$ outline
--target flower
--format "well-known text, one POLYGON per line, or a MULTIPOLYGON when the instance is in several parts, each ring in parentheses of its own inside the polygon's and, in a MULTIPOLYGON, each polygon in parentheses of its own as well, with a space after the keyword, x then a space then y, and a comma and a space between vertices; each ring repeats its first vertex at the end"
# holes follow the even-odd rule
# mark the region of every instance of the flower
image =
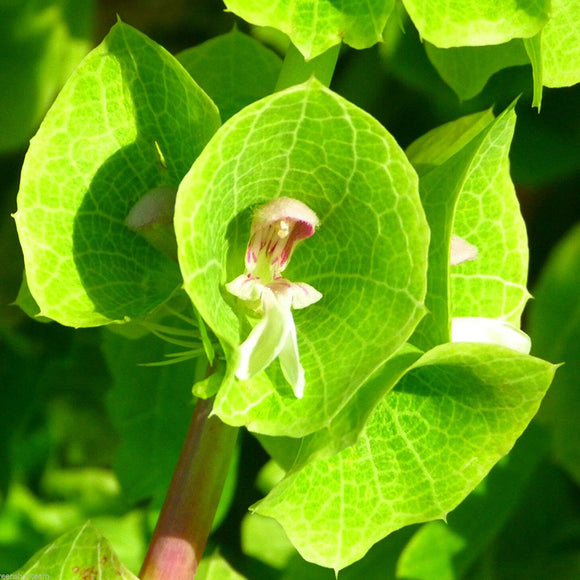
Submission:
POLYGON ((476 259, 477 255, 477 248, 460 237, 453 234, 451 238, 451 250, 450 265, 454 266, 466 261, 470 261, 476 259))
POLYGON ((240 380, 246 380, 263 370, 278 357, 284 377, 292 385, 296 398, 303 398, 305 384, 304 370, 300 362, 296 329, 291 310, 307 307, 321 299, 322 295, 307 283, 295 283, 281 276, 281 272, 287 267, 296 243, 313 235, 319 222, 315 213, 300 201, 282 196, 261 207, 255 213, 245 258, 246 272, 225 285, 228 291, 242 300, 261 318, 238 349, 240 355, 236 375, 240 380))

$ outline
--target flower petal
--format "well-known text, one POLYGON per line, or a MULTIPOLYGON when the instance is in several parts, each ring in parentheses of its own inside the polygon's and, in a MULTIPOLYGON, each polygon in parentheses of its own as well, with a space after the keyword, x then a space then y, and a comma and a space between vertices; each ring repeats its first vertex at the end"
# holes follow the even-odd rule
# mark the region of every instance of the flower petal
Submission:
POLYGON ((300 240, 312 235, 315 229, 319 224, 319 220, 315 212, 302 202, 292 198, 284 197, 280 197, 258 208, 255 214, 252 226, 252 233, 263 228, 267 228, 278 222, 286 220, 293 222, 298 222, 303 224, 300 240))
POLYGON ((280 277, 267 284, 267 287, 273 291, 279 299, 283 298, 291 303, 292 308, 297 309, 304 308, 320 300, 323 296, 320 292, 311 286, 305 283, 296 283, 280 277))
POLYGON ((531 341, 528 335, 516 327, 502 320, 489 318, 467 317, 452 318, 452 342, 466 342, 489 343, 496 344, 507 347, 524 354, 529 354, 531 347, 531 341))
POLYGON ((319 301, 323 296, 318 290, 306 283, 293 283, 292 288, 292 307, 295 309, 301 309, 319 301))
POLYGON ((280 365, 285 378, 292 387, 297 398, 302 398, 304 393, 305 383, 305 379, 304 370, 300 362, 297 340, 296 327, 291 313, 289 313, 288 327, 289 327, 283 347, 279 354, 280 365))
POLYGON ((465 261, 470 261, 476 259, 478 251, 476 247, 458 236, 453 234, 451 238, 451 252, 450 263, 452 266, 457 265, 465 261))
POLYGON ((259 300, 262 295, 264 287, 258 279, 250 277, 246 274, 242 274, 230 282, 225 284, 225 286, 229 293, 245 301, 254 301, 259 300))
POLYGON ((264 312, 263 316, 250 333, 247 339, 241 345, 239 349, 240 355, 240 361, 235 375, 242 380, 250 378, 263 370, 272 363, 284 347, 289 328, 288 321, 294 326, 289 304, 284 301, 279 301, 270 289, 263 287, 262 300, 262 305, 264 312))

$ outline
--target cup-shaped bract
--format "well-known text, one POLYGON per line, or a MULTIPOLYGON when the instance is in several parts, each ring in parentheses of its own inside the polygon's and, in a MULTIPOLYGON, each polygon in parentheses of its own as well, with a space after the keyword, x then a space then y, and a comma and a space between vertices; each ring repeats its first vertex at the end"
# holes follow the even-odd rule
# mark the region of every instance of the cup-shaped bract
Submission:
POLYGON ((313 80, 257 101, 230 119, 215 135, 183 181, 177 194, 175 222, 179 258, 187 293, 223 345, 230 369, 216 399, 214 410, 224 421, 265 433, 301 436, 325 425, 379 367, 406 341, 424 313, 429 232, 419 197, 417 175, 391 135, 374 118, 313 80), (250 235, 251 210, 280 197, 290 197, 307 205, 321 221, 314 237, 296 247, 283 278, 308 284, 320 292, 324 298, 305 309, 293 312, 307 388, 303 399, 296 399, 276 363, 246 382, 234 378, 237 348, 256 322, 223 286, 244 272, 244 255, 250 235))
POLYGON ((16 221, 24 256, 28 286, 40 309, 40 314, 72 327, 94 326, 144 316, 169 298, 181 282, 179 270, 175 263, 130 227, 127 218, 135 204, 149 193, 162 187, 175 189, 220 123, 217 108, 175 59, 161 47, 128 25, 118 22, 103 42, 88 55, 67 82, 32 141, 23 166, 16 221))

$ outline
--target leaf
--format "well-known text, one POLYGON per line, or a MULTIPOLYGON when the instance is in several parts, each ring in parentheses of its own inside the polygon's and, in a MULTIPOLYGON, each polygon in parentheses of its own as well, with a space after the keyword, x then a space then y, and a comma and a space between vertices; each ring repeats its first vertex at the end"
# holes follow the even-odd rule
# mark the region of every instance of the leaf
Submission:
POLYGON ((539 32, 538 34, 530 38, 524 39, 524 45, 532 67, 533 77, 533 97, 532 106, 537 108, 540 113, 543 88, 543 67, 541 45, 541 40, 542 32, 539 32))
POLYGON ((550 0, 521 0, 517 2, 499 2, 492 0, 403 0, 404 5, 422 38, 440 48, 446 48, 462 46, 477 46, 501 44, 516 38, 524 38, 534 36, 548 20, 550 13, 550 0))
POLYGON ((388 360, 378 373, 366 381, 363 388, 359 389, 355 395, 328 423, 325 427, 301 439, 274 437, 259 437, 260 442, 273 458, 281 465, 288 469, 297 470, 313 459, 327 458, 347 447, 355 444, 371 413, 380 402, 397 383, 401 377, 423 353, 411 345, 405 343, 399 351, 388 360))
POLYGON ((219 123, 216 107, 177 62, 162 48, 129 26, 119 22, 111 31, 100 46, 91 52, 67 82, 31 144, 23 168, 16 221, 24 255, 28 284, 42 315, 72 326, 94 326, 144 315, 166 300, 180 283, 178 266, 125 226, 125 220, 132 206, 149 191, 162 185, 176 187, 219 123), (158 147, 165 158, 165 165, 159 162, 158 147))
POLYGON ((305 559, 338 570, 361 558, 374 543, 401 527, 414 523, 443 518, 470 493, 499 459, 507 453, 534 415, 554 373, 554 368, 549 363, 493 345, 448 343, 435 348, 424 355, 372 415, 358 443, 327 460, 315 461, 287 477, 254 507, 257 513, 274 518, 281 523, 291 541, 305 559))
POLYGON ((515 37, 524 36, 502 44, 495 42, 474 42, 479 32, 457 44, 450 44, 455 48, 437 48, 446 46, 441 44, 434 46, 428 42, 425 46, 428 57, 446 83, 455 91, 462 100, 470 99, 479 93, 493 74, 504 68, 532 63, 534 79, 534 93, 533 106, 539 107, 541 102, 542 86, 555 87, 572 86, 580 81, 580 9, 574 0, 553 0, 550 12, 550 17, 543 28, 537 30, 536 34, 516 34, 515 37), (488 44, 492 46, 479 46, 488 44))
POLYGON ((450 339, 450 319, 455 316, 501 318, 517 326, 529 294, 525 287, 527 272, 527 235, 509 172, 509 150, 515 122, 515 113, 512 106, 490 123, 490 113, 486 112, 465 117, 431 131, 409 147, 409 155, 421 173, 420 190, 432 233, 430 251, 429 289, 426 301, 429 313, 421 322, 412 342, 425 350, 450 339), (476 260, 449 267, 450 239, 452 232, 479 248, 476 260))
POLYGON ((94 0, 41 0, 34 2, 24 0, 20 2, 3 2, 0 26, 0 85, 4 88, 0 97, 0 152, 8 151, 25 146, 37 127, 56 94, 76 65, 91 48, 92 26, 94 10, 94 0))
POLYGON ((543 85, 550 87, 557 87, 570 86, 580 82, 580 4, 574 0, 552 0, 551 17, 542 31, 541 38, 541 45, 543 72, 543 85))
POLYGON ((488 46, 466 46, 451 48, 438 48, 429 43, 425 43, 425 48, 428 58, 446 83, 454 90, 461 100, 467 100, 473 98, 481 92, 492 75, 501 70, 513 66, 528 65, 530 61, 521 39, 515 39, 503 44, 488 46))
POLYGON ((438 165, 442 165, 454 155, 463 149, 473 139, 487 127, 495 118, 491 110, 487 110, 462 117, 432 130, 415 140, 406 150, 406 155, 421 176, 438 165))
POLYGON ((258 560, 273 568, 280 570, 287 568, 288 562, 296 553, 281 527, 275 520, 252 513, 244 515, 241 526, 241 544, 244 555, 258 560))
POLYGON ((547 450, 547 436, 542 429, 532 424, 517 442, 509 454, 497 464, 479 486, 448 517, 446 522, 436 521, 425 524, 418 530, 402 552, 397 568, 398 577, 419 580, 451 580, 462 578, 516 509, 533 474, 547 450))
POLYGON ((64 535, 38 553, 14 574, 21 574, 17 577, 30 578, 40 574, 64 580, 78 580, 82 578, 98 578, 104 580, 138 580, 135 576, 121 563, 108 542, 88 521, 85 525, 64 535))
POLYGON ((245 577, 235 571, 225 559, 218 553, 213 553, 213 554, 202 559, 196 573, 196 580, 244 580, 245 577))
POLYGON ((176 57, 199 85, 212 99, 219 109, 224 122, 247 105, 274 92, 282 62, 276 54, 248 35, 235 29, 229 33, 212 39, 194 47, 178 53, 176 57))
POLYGON ((195 379, 196 360, 191 360, 160 367, 145 367, 140 364, 161 360, 166 353, 175 351, 175 347, 150 334, 136 340, 131 340, 107 331, 104 335, 103 349, 114 380, 112 389, 108 393, 107 404, 112 421, 120 437, 120 445, 116 453, 115 470, 128 501, 133 503, 152 498, 160 504, 166 492, 181 449, 194 408, 190 389, 195 379))
POLYGON ((580 413, 580 395, 578 391, 580 380, 580 297, 578 291, 580 287, 580 226, 576 225, 559 244, 553 252, 542 273, 534 292, 535 298, 530 307, 529 329, 533 342, 534 352, 552 361, 565 363, 559 370, 551 390, 542 409, 542 418, 552 431, 554 454, 557 462, 569 472, 576 481, 580 483, 580 428, 578 424, 578 417, 580 413))
POLYGON ((478 248, 478 259, 453 267, 451 278, 452 317, 475 316, 501 319, 518 326, 522 312, 529 297, 526 287, 528 263, 528 250, 526 230, 510 175, 509 162, 509 151, 516 119, 515 111, 510 106, 490 128, 472 161, 458 200, 453 223, 453 232, 478 248))
POLYGON ((320 0, 314 3, 300 0, 278 0, 271 2, 264 0, 224 0, 227 8, 251 24, 274 27, 287 35, 308 61, 343 41, 354 48, 360 49, 367 48, 382 40, 382 32, 395 5, 394 0, 368 0, 362 3, 357 0, 320 0))
POLYGON ((417 191, 416 175, 394 140, 376 120, 313 80, 259 101, 236 115, 213 138, 179 187, 174 220, 186 290, 205 321, 221 341, 229 362, 225 381, 216 397, 214 411, 224 422, 267 434, 300 437, 324 427, 355 394, 367 378, 404 343, 423 314, 428 232, 417 191), (249 232, 251 207, 282 195, 292 196, 314 209, 322 223, 318 232, 298 248, 285 274, 291 280, 310 284, 324 295, 320 302, 295 313, 300 355, 306 374, 306 397, 296 400, 276 363, 249 381, 235 380, 236 350, 249 331, 245 310, 222 286, 242 273, 249 232))

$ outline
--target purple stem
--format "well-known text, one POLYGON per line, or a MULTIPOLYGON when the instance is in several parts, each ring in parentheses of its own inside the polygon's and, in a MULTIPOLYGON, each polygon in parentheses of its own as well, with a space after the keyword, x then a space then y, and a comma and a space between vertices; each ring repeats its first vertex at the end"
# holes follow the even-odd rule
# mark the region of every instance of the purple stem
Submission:
POLYGON ((164 503, 140 574, 141 580, 193 580, 203 553, 219 501, 235 445, 237 429, 222 423, 217 416, 209 417, 214 399, 199 399, 164 503))

